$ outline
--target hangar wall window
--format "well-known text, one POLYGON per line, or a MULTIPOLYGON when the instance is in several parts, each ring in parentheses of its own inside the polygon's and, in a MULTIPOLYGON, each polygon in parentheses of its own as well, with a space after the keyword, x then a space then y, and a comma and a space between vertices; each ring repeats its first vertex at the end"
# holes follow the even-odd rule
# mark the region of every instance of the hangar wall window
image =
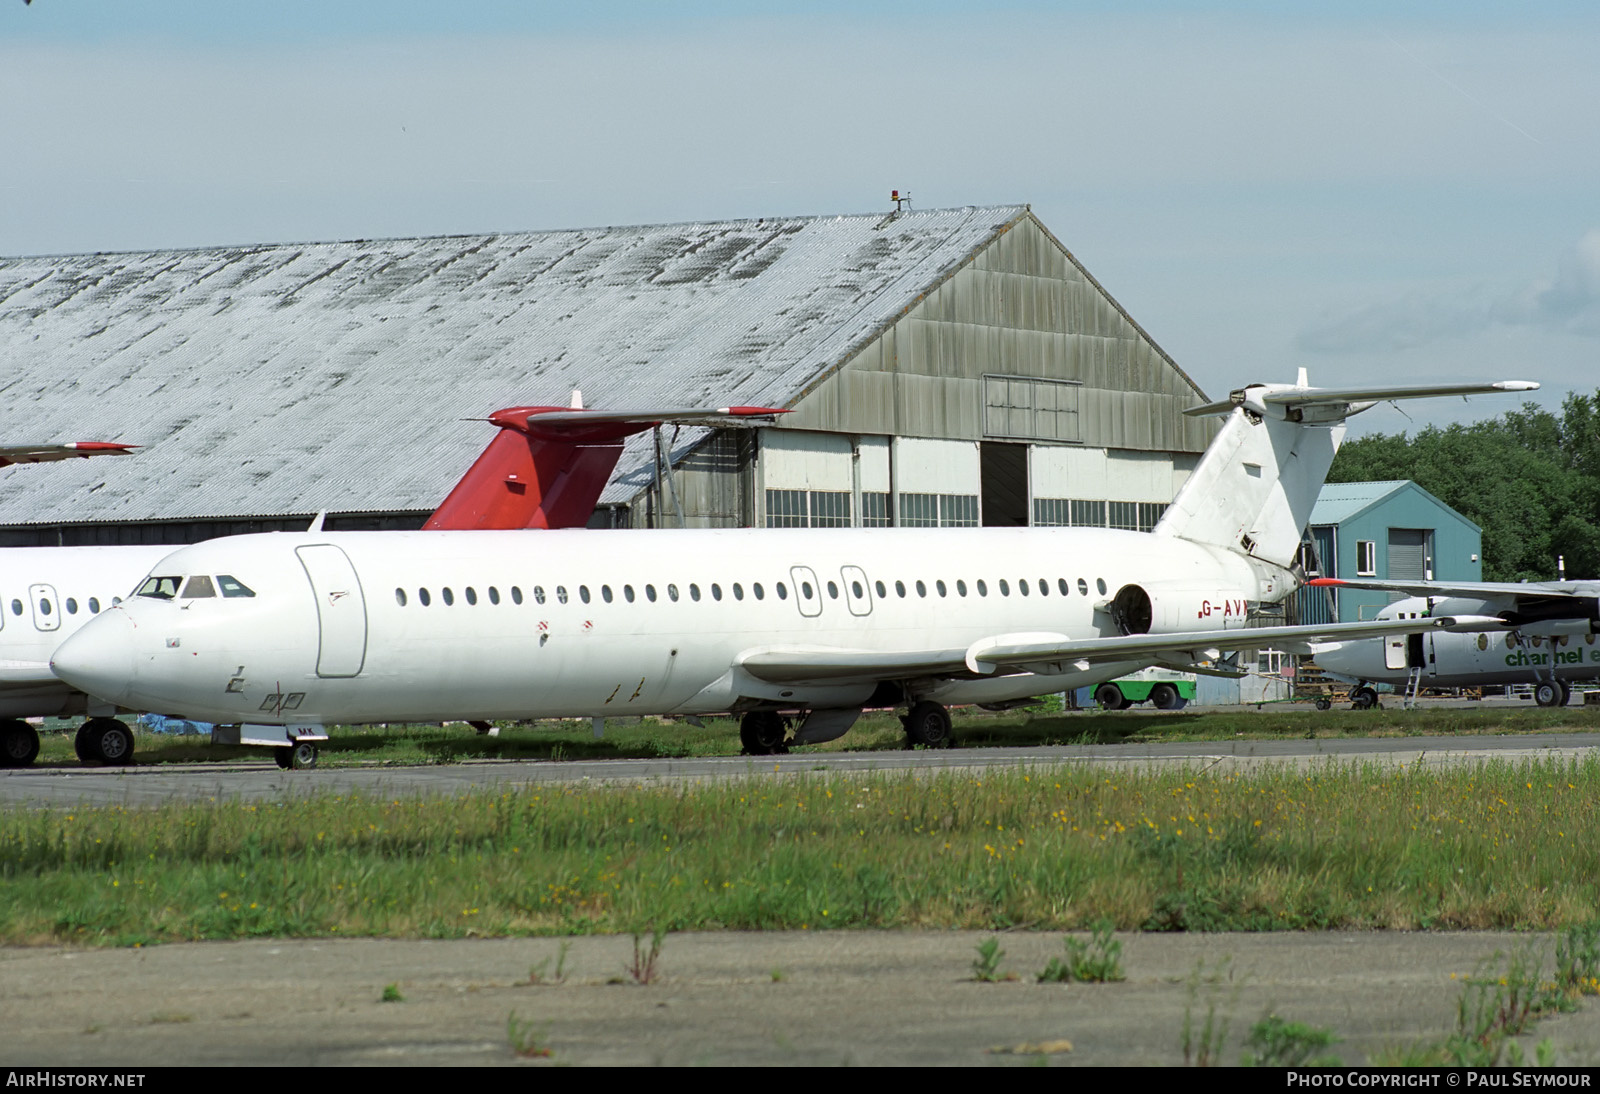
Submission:
POLYGON ((890 506, 890 494, 886 492, 863 492, 861 496, 862 516, 862 527, 890 527, 893 522, 890 506))
POLYGON ((1148 532, 1152 530, 1167 508, 1167 503, 1134 502, 1055 498, 1035 498, 1033 504, 1033 525, 1038 526, 1052 526, 1107 527, 1148 532))
POLYGON ((847 527, 851 526, 851 504, 849 492, 832 491, 777 490, 766 490, 767 505, 766 526, 774 528, 847 527))
POLYGON ((1357 576, 1377 576, 1376 545, 1376 540, 1359 540, 1356 542, 1357 570, 1357 576))
POLYGON ((1113 529, 1134 531, 1138 530, 1138 507, 1136 503, 1128 502, 1112 501, 1107 503, 1108 513, 1108 526, 1113 529))
POLYGON ((901 525, 909 527, 977 527, 978 523, 978 495, 902 493, 900 497, 901 525))

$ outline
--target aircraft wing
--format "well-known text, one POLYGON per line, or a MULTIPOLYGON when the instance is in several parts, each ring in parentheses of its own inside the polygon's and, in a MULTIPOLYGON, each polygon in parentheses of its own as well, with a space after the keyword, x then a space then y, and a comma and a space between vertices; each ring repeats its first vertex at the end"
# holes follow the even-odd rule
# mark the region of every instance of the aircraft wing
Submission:
POLYGON ((999 635, 979 640, 965 649, 933 649, 921 651, 880 651, 826 647, 763 647, 746 652, 738 665, 757 678, 774 684, 841 684, 927 676, 964 678, 1023 672, 1054 674, 1089 671, 1097 664, 1134 662, 1192 664, 1218 660, 1226 652, 1267 647, 1308 652, 1311 643, 1345 641, 1438 629, 1467 631, 1504 629, 1505 624, 1494 616, 1448 616, 1415 619, 1118 636, 1073 639, 1063 634, 1031 633, 999 635))
POLYGON ((98 455, 127 455, 139 446, 109 442, 86 441, 60 444, 0 446, 0 467, 21 463, 48 462, 72 458, 85 458, 98 455))
POLYGON ((1427 580, 1414 581, 1360 578, 1315 578, 1305 583, 1311 587, 1355 588, 1406 593, 1413 596, 1458 597, 1594 597, 1600 594, 1600 582, 1592 581, 1516 582, 1454 582, 1427 580))

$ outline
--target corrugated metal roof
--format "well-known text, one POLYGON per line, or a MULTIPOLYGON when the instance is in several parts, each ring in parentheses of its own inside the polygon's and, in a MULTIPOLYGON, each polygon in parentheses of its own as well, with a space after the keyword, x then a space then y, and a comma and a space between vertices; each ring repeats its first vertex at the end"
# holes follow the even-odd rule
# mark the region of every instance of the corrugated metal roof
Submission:
MULTIPOLYGON (((1025 205, 877 214, 444 237, 0 259, 0 437, 15 441, 91 436, 148 446, 134 458, 0 472, 0 524, 238 517, 300 513, 432 510, 490 438, 489 426, 465 422, 509 405, 565 402, 580 387, 587 405, 623 409, 652 406, 787 405, 818 372, 835 365, 1025 211, 1025 205)), ((649 434, 632 440, 603 501, 625 501, 651 476, 649 434)), ((675 451, 683 452, 703 434, 685 431, 675 451)))
POLYGON ((1383 481, 1329 484, 1324 485, 1314 506, 1309 522, 1310 526, 1337 525, 1411 484, 1408 479, 1383 481))

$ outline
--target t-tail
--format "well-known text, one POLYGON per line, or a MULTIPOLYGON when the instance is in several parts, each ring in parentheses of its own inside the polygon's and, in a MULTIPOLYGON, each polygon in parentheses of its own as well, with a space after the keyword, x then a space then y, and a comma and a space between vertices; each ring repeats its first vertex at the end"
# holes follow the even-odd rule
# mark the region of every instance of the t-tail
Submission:
POLYGON ((1329 389, 1310 388, 1303 368, 1296 384, 1260 384, 1233 391, 1226 400, 1187 410, 1190 416, 1228 414, 1228 420, 1154 529, 1154 533, 1227 549, 1287 569, 1291 567, 1315 503, 1345 431, 1345 419, 1379 403, 1400 399, 1531 391, 1540 385, 1531 381, 1329 389))
POLYGON ((582 408, 581 397, 575 391, 572 406, 525 406, 498 410, 487 419, 499 428, 499 432, 423 527, 427 530, 497 530, 535 528, 554 529, 586 526, 620 456, 624 438, 663 424, 726 425, 732 420, 770 419, 786 410, 761 407, 611 411, 582 408))

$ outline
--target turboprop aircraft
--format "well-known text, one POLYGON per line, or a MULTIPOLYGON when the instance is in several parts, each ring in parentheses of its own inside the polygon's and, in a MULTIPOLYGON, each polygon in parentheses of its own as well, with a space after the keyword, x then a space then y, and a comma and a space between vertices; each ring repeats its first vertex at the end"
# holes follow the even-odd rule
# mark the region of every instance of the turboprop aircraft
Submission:
MULTIPOLYGON (((25 717, 89 715, 74 737, 76 754, 85 762, 127 763, 133 751, 133 735, 127 724, 116 718, 116 707, 69 686, 50 671, 49 657, 69 634, 134 588, 157 561, 184 545, 0 548, 0 766, 19 767, 32 763, 39 750, 38 734, 25 717)), ((495 412, 488 420, 499 428, 492 441, 426 524, 435 529, 577 528, 586 522, 620 454, 622 438, 665 423, 727 425, 731 420, 769 419, 783 410, 756 407, 615 411, 583 408, 580 394, 574 393, 571 406, 521 406, 495 412)), ((0 462, 21 462, 125 452, 135 446, 80 441, 73 445, 0 448, 0 462)), ((222 598, 232 597, 231 586, 219 583, 222 598)))
POLYGON ((1463 613, 1494 617, 1498 633, 1417 635, 1373 641, 1347 641, 1314 650, 1317 666, 1331 675, 1358 684, 1351 701, 1360 709, 1375 705, 1378 696, 1370 684, 1386 683, 1405 687, 1409 699, 1422 687, 1455 687, 1531 683, 1539 706, 1566 705, 1572 681, 1600 679, 1600 649, 1595 636, 1600 627, 1600 582, 1583 580, 1546 582, 1466 582, 1320 578, 1308 583, 1313 586, 1362 588, 1414 594, 1383 608, 1377 618, 1410 618, 1463 613))
POLYGON ((82 629, 55 652, 53 669, 73 686, 125 706, 241 725, 241 735, 278 733, 285 765, 311 763, 325 723, 736 712, 747 752, 837 739, 866 706, 905 705, 908 738, 925 746, 948 743, 950 703, 994 703, 1110 679, 1155 662, 1188 668, 1235 650, 1480 623, 1449 618, 1246 629, 1251 605, 1283 599, 1300 583, 1291 569, 1304 526, 1349 416, 1385 399, 1534 389, 1528 382, 1338 390, 1310 389, 1302 375, 1297 385, 1253 385, 1191 414, 1226 414, 1227 422, 1152 533, 1083 528, 665 530, 595 536, 578 531, 392 532, 239 536, 184 548, 161 561, 135 595, 82 629))

